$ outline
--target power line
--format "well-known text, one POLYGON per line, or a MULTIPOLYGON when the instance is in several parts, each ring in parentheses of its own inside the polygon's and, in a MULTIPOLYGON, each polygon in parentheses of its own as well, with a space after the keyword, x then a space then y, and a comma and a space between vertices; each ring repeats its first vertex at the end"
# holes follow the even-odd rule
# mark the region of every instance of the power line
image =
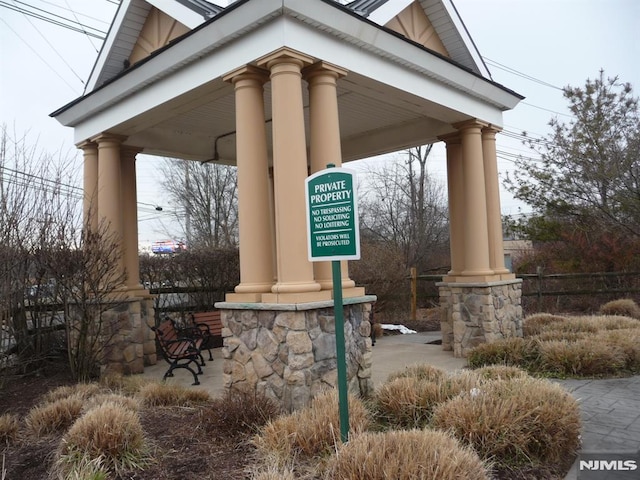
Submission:
POLYGON ((32 17, 73 31, 91 36, 100 40, 105 40, 106 32, 74 21, 65 17, 60 16, 39 8, 20 2, 32 9, 41 11, 51 16, 51 17, 47 17, 47 16, 0 0, 0 6, 32 17), (93 30, 95 32, 87 31, 89 30, 93 30), (60 19, 53 18, 52 17, 56 17, 60 19))
MULTIPOLYGON (((25 13, 25 18, 41 37, 50 47, 76 77, 84 86, 84 82, 83 80, 73 68, 66 60, 51 43, 33 23, 25 13)), ((22 3, 21 1, 17 3, 22 3)), ((13 1, 16 3, 16 0, 13 1)))
POLYGON ((558 90, 563 91, 564 89, 555 85, 514 69, 498 62, 493 60, 486 57, 482 57, 486 62, 495 67, 502 70, 512 74, 526 79, 539 84, 558 90))
POLYGON ((4 19, 0 17, 0 20, 33 52, 36 56, 56 74, 73 92, 76 92, 76 88, 75 88, 68 83, 66 79, 61 76, 39 53, 25 40, 7 23, 4 19))
MULTIPOLYGON (((65 0, 65 3, 69 8, 78 24, 80 24, 80 22, 74 10, 72 10, 67 0, 65 0)), ((93 43, 90 36, 88 35, 86 31, 85 30, 85 35, 89 42, 96 52, 97 53, 98 53, 98 49, 97 48, 93 43)), ((82 82, 83 84, 84 86, 84 82, 82 82)))

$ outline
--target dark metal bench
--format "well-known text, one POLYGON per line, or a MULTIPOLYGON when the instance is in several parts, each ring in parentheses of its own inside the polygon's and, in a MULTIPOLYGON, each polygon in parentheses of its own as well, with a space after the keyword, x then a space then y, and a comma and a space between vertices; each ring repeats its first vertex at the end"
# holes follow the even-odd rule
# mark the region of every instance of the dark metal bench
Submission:
POLYGON ((164 375, 163 380, 173 376, 173 371, 177 368, 184 368, 190 371, 194 377, 194 381, 193 385, 200 385, 197 375, 202 374, 201 366, 204 362, 200 350, 203 342, 203 338, 190 338, 180 335, 179 331, 172 320, 166 319, 160 323, 157 327, 151 327, 155 333, 158 345, 160 346, 163 356, 170 366, 164 375), (191 363, 195 363, 198 371, 194 371, 190 366, 191 363))

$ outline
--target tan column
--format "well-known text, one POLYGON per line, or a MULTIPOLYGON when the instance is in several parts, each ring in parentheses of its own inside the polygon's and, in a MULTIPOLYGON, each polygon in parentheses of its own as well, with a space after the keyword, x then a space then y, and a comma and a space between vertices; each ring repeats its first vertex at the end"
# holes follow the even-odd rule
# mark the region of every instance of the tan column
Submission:
POLYGON ((490 267, 495 273, 501 275, 508 275, 510 272, 506 269, 504 264, 503 231, 502 225, 497 162, 496 143, 496 134, 499 130, 497 127, 489 126, 482 129, 483 158, 487 209, 488 233, 490 267))
POLYGON ((120 251, 118 269, 114 275, 124 275, 125 269, 122 241, 123 237, 122 232, 123 228, 120 184, 121 184, 121 161, 120 148, 124 137, 107 134, 103 134, 93 139, 98 145, 98 220, 100 224, 105 223, 105 228, 100 228, 105 234, 109 241, 117 244, 120 251))
POLYGON ((97 197, 98 189, 98 146, 95 142, 86 141, 78 145, 78 148, 82 149, 84 158, 83 199, 83 226, 88 230, 94 232, 98 231, 98 201, 97 197))
MULTIPOLYGON (((461 143, 459 134, 455 134, 440 138, 446 142, 447 166, 448 200, 449 212, 451 269, 447 274, 452 277, 461 275, 464 268, 464 217, 465 213, 464 206, 464 178, 461 143)), ((444 278, 445 282, 452 280, 444 278)))
POLYGON ((141 150, 134 147, 121 147, 121 154, 120 170, 121 176, 121 193, 123 246, 124 264, 127 277, 126 280, 126 286, 128 290, 142 290, 139 273, 138 236, 137 197, 136 166, 135 167, 136 156, 141 150))
POLYGON ((269 190, 270 186, 263 92, 263 85, 268 79, 268 73, 263 70, 248 66, 230 73, 224 77, 224 81, 231 81, 235 86, 236 118, 236 140, 238 188, 240 270, 240 284, 235 287, 236 294, 227 295, 227 301, 261 301, 261 293, 270 292, 274 283, 273 252, 270 206, 271 202, 269 190))
POLYGON ((481 128, 486 125, 474 121, 454 125, 460 130, 463 166, 464 202, 464 270, 460 273, 464 276, 471 277, 468 281, 483 281, 488 279, 483 277, 493 276, 493 272, 490 268, 486 201, 481 133, 481 128))
POLYGON ((284 303, 322 299, 322 295, 295 295, 297 294, 318 292, 321 286, 314 281, 313 266, 308 260, 306 240, 306 225, 304 191, 304 181, 307 176, 306 146, 303 107, 301 69, 310 63, 312 59, 302 54, 286 49, 282 49, 258 61, 258 65, 266 65, 271 73, 273 149, 277 282, 272 288, 273 296, 263 296, 263 301, 272 301, 284 303))
MULTIPOLYGON (((310 161, 311 173, 315 173, 326 168, 327 164, 331 163, 338 167, 342 167, 342 161, 337 94, 337 79, 346 75, 347 71, 325 62, 320 62, 305 69, 304 74, 309 86, 310 151, 310 161)), ((320 284, 322 289, 332 289, 333 283, 331 262, 314 262, 314 278, 320 284)), ((341 262, 342 288, 347 289, 355 287, 355 282, 349 278, 348 261, 341 262)))

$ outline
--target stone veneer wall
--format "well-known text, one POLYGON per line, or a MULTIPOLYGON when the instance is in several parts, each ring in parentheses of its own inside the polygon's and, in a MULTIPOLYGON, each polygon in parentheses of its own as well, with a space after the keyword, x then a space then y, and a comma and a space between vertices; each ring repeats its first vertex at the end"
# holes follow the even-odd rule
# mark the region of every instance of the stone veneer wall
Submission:
POLYGON ((116 373, 125 375, 143 373, 145 365, 153 365, 157 362, 154 334, 149 325, 154 325, 154 317, 153 298, 129 298, 103 313, 103 325, 111 327, 111 339, 105 351, 102 370, 101 374, 116 373))
POLYGON ((442 346, 444 350, 453 350, 455 357, 465 357, 470 349, 481 343, 490 343, 498 339, 512 337, 522 337, 521 279, 508 281, 474 284, 452 283, 438 283, 441 314, 442 346))
MULTIPOLYGON (((224 387, 229 390, 261 393, 280 403, 286 410, 290 411, 306 406, 315 395, 323 389, 337 386, 337 371, 334 310, 331 302, 319 302, 324 304, 285 305, 261 304, 260 309, 251 309, 251 304, 232 304, 223 302, 215 306, 221 309, 224 367, 224 387)), ((364 300, 358 303, 353 300, 344 307, 346 361, 349 390, 366 397, 372 392, 371 369, 372 350, 371 333, 371 303, 376 297, 360 297, 364 300)))

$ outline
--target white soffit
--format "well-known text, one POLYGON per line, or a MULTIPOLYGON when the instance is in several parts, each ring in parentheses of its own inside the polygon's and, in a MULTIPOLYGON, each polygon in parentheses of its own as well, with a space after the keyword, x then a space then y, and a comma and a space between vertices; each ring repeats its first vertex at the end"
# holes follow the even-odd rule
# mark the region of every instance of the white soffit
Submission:
POLYGON ((205 18, 196 12, 184 5, 174 0, 146 0, 147 2, 179 22, 191 29, 193 29, 201 24, 205 21, 205 18))
POLYGON ((389 1, 377 9, 369 15, 368 19, 380 25, 384 25, 392 19, 415 0, 389 0, 389 1))

